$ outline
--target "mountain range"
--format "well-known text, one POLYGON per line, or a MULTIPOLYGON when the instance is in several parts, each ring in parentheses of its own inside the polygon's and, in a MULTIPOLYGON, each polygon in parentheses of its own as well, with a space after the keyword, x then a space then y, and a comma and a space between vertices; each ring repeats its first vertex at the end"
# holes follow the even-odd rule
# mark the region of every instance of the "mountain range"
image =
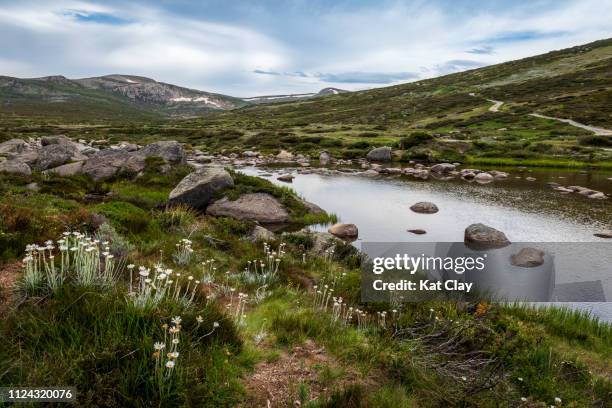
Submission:
POLYGON ((112 74, 98 77, 75 79, 69 79, 61 75, 27 79, 4 76, 0 76, 0 104, 5 112, 14 108, 18 112, 25 106, 48 106, 40 111, 49 111, 61 110, 65 107, 69 110, 78 107, 86 117, 89 110, 94 116, 112 112, 145 115, 154 114, 175 117, 189 117, 198 116, 211 111, 230 110, 253 104, 294 101, 348 92, 337 88, 326 88, 317 93, 260 96, 247 98, 240 98, 177 86, 141 76, 112 74))

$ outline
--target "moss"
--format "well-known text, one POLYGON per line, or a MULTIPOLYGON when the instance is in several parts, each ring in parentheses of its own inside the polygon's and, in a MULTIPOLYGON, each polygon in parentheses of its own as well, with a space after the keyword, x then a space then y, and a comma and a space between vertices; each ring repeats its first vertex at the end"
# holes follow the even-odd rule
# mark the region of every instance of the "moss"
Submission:
POLYGON ((143 232, 149 227, 150 219, 149 214, 140 208, 128 202, 116 201, 112 201, 110 202, 101 204, 95 207, 96 211, 108 218, 116 229, 121 233, 138 233, 143 232))

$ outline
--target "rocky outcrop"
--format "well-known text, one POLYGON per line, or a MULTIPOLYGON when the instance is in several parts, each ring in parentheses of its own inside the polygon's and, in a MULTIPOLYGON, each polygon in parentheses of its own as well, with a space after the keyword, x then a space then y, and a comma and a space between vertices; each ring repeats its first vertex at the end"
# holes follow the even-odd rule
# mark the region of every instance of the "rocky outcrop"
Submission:
POLYGON ((220 216, 233 218, 245 221, 255 221, 264 224, 269 224, 284 223, 289 221, 289 215, 286 209, 277 199, 270 195, 265 193, 242 194, 239 198, 233 201, 226 198, 216 201, 209 205, 206 210, 206 214, 214 216, 220 216))
POLYGON ((176 141, 160 141, 147 145, 136 153, 146 158, 151 157, 162 157, 166 163, 173 164, 182 164, 186 162, 186 158, 184 150, 181 144, 176 141))
POLYGON ((87 160, 87 156, 83 155, 78 149, 76 145, 70 141, 62 141, 60 142, 47 144, 43 146, 39 153, 35 166, 40 169, 43 170, 60 166, 69 162, 87 160))
POLYGON ((328 232, 338 237, 343 238, 356 238, 358 235, 358 227, 354 224, 345 224, 339 223, 335 224, 328 229, 328 232))
POLYGON ((24 140, 20 139, 11 139, 5 142, 0 143, 0 155, 14 154, 18 154, 23 152, 30 147, 24 140))
POLYGON ((535 248, 526 247, 528 248, 523 248, 516 254, 511 255, 510 260, 512 265, 525 268, 530 268, 539 266, 544 263, 544 252, 535 248))
POLYGON ((510 242, 507 238, 504 233, 481 223, 473 224, 467 227, 464 234, 464 243, 469 247, 475 249, 484 249, 501 248, 510 245, 510 242))
POLYGON ((227 171, 221 168, 212 168, 201 168, 196 171, 189 174, 181 180, 175 188, 170 192, 169 199, 170 204, 185 204, 198 209, 202 209, 207 206, 217 192, 234 185, 233 179, 227 171))
POLYGON ((369 151, 366 157, 368 161, 389 162, 393 159, 391 154, 392 150, 391 147, 385 146, 373 149, 369 151))
POLYGON ((430 214, 437 213, 439 210, 436 204, 429 202, 418 202, 416 203, 410 207, 411 210, 418 213, 430 214))
POLYGON ((27 176, 31 175, 31 170, 29 166, 25 163, 19 160, 8 160, 0 162, 0 173, 5 173, 18 175, 27 176))
POLYGON ((135 155, 123 150, 106 149, 94 154, 83 166, 82 171, 93 179, 97 181, 110 177, 123 172, 137 173, 141 171, 145 168, 145 161, 144 157, 135 155))

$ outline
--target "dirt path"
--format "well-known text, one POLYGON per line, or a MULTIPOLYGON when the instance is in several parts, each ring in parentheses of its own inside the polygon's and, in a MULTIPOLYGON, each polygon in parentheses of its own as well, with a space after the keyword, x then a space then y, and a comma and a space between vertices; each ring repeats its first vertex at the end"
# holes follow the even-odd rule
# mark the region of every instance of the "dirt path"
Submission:
POLYGON ((336 389, 340 389, 350 383, 360 383, 366 386, 373 381, 369 378, 364 378, 357 370, 343 368, 332 356, 328 355, 324 347, 320 347, 308 339, 302 346, 296 346, 288 352, 284 351, 274 360, 261 362, 256 366, 253 374, 245 380, 245 385, 249 395, 248 401, 242 405, 243 408, 250 407, 289 407, 300 406, 299 399, 299 386, 307 390, 306 400, 311 401, 323 394, 327 394, 336 389))
POLYGON ((530 116, 538 117, 538 118, 554 120, 569 124, 573 126, 581 128, 592 132, 596 135, 601 136, 608 136, 612 135, 612 131, 604 128, 596 127, 583 124, 570 119, 557 118, 536 113, 531 113, 530 116))
POLYGON ((499 109, 503 104, 505 102, 489 99, 486 100, 494 104, 488 109, 491 112, 499 112, 499 109))

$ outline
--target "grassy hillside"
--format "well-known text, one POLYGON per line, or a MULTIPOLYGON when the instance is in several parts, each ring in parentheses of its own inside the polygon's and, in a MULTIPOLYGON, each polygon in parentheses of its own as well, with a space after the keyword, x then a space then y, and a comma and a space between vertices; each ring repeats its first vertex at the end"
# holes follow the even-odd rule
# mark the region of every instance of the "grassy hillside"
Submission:
POLYGON ((565 119, 571 119, 584 124, 612 130, 612 38, 589 44, 510 62, 402 85, 350 93, 344 93, 294 102, 257 105, 224 112, 211 112, 200 118, 185 120, 168 120, 139 110, 138 106, 119 104, 110 96, 99 98, 88 95, 74 102, 39 104, 34 97, 0 106, 0 139, 32 135, 43 135, 47 132, 68 134, 77 137, 144 142, 161 138, 174 138, 208 151, 255 149, 266 152, 274 152, 281 148, 316 155, 326 149, 335 157, 350 158, 363 157, 371 148, 386 145, 394 147, 396 160, 453 161, 505 164, 612 167, 612 136, 596 135, 591 131, 555 120, 533 117, 533 113, 565 119), (101 113, 91 114, 94 104, 101 113))

